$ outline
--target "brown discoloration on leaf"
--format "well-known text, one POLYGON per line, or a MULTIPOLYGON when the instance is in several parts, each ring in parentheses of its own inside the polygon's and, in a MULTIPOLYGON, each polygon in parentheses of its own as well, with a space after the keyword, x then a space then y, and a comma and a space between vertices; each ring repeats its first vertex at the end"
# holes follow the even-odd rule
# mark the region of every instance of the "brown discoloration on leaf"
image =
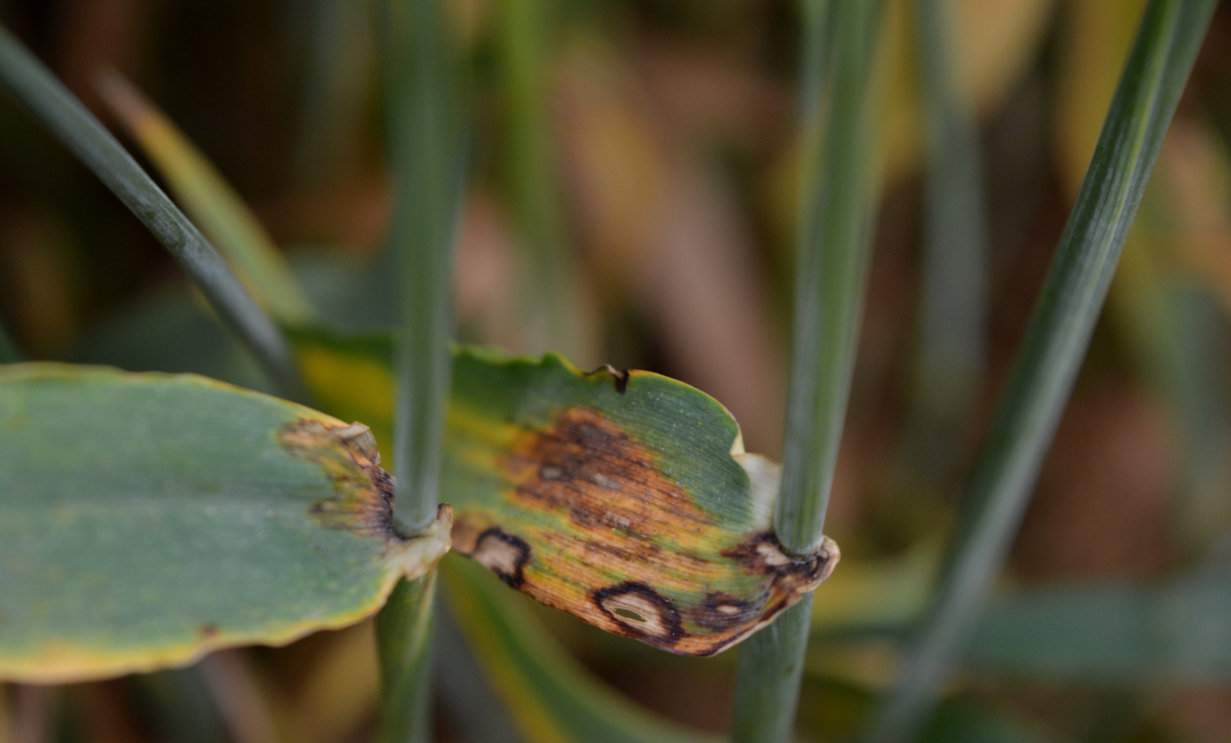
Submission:
POLYGON ((357 423, 346 425, 305 417, 287 425, 279 432, 279 443, 291 454, 318 465, 332 483, 335 496, 314 503, 309 512, 325 527, 345 530, 362 537, 378 538, 383 541, 385 558, 392 569, 408 579, 427 573, 449 549, 453 515, 452 508, 445 504, 439 505, 435 520, 418 534, 403 534, 397 527, 393 511, 394 479, 380 467, 380 456, 375 439, 367 426, 357 423))
POLYGON ((346 426, 329 426, 320 420, 300 419, 286 426, 279 434, 280 444, 294 455, 319 465, 333 484, 336 496, 314 503, 312 514, 325 526, 349 530, 358 534, 396 539, 393 517, 394 484, 391 476, 380 467, 380 457, 374 437, 366 426, 356 423, 346 426))
POLYGON ((624 431, 592 408, 572 407, 559 414, 547 430, 528 432, 503 462, 510 481, 515 484, 514 497, 530 508, 566 512, 577 527, 592 530, 614 530, 646 540, 669 537, 714 525, 712 517, 694 504, 691 498, 678 485, 662 475, 651 453, 630 438, 624 431))
POLYGON ((202 625, 198 629, 198 635, 203 639, 211 639, 219 635, 221 631, 220 627, 214 623, 207 623, 202 625))
POLYGON ((506 533, 497 527, 489 527, 476 539, 473 549, 467 554, 496 574, 509 586, 518 588, 524 583, 524 570, 531 557, 531 548, 522 538, 506 533))
POLYGON ((679 612, 673 604, 643 582, 627 581, 620 584, 596 590, 592 595, 594 604, 611 621, 620 627, 625 634, 657 644, 669 647, 679 641, 684 632, 679 612))
POLYGON ((709 655, 730 647, 761 627, 827 577, 838 560, 837 547, 828 539, 811 555, 796 556, 786 553, 769 529, 733 534, 711 513, 700 507, 685 489, 662 472, 653 453, 597 410, 574 406, 558 413, 544 429, 523 431, 499 462, 507 489, 503 506, 463 508, 453 528, 453 548, 476 559, 508 583, 543 603, 564 610, 604 630, 636 639, 677 654, 709 655))
POLYGON ((767 531, 742 544, 722 552, 723 556, 734 558, 751 570, 773 576, 775 589, 787 594, 801 594, 813 590, 831 574, 840 558, 840 550, 832 540, 824 538, 820 547, 813 553, 801 556, 792 555, 786 552, 774 533, 767 531))

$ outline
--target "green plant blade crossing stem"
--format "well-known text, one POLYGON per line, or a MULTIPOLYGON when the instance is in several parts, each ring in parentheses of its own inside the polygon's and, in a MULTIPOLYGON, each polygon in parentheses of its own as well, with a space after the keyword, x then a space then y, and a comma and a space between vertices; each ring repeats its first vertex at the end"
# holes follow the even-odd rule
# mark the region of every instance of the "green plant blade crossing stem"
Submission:
POLYGON ((1008 547, 1081 362, 1127 233, 1215 6, 1214 0, 1152 0, 1148 5, 1077 200, 1034 313, 1003 400, 973 474, 952 547, 942 568, 937 596, 910 651, 903 673, 873 720, 868 738, 879 741, 906 740, 930 708, 947 670, 1008 547))
MULTIPOLYGON (((826 23, 815 20, 806 27, 803 81, 814 84, 821 79, 827 55, 832 58, 832 92, 815 179, 804 179, 793 346, 784 468, 774 529, 786 549, 802 554, 819 544, 844 420, 867 266, 872 182, 868 165, 871 137, 867 86, 880 2, 836 4, 827 10, 834 31, 828 36, 826 23), (831 56, 816 47, 833 38, 835 48, 831 56)), ((736 741, 785 741, 792 728, 808 634, 811 596, 783 613, 777 621, 749 640, 739 658, 733 736, 736 741)), ((814 116, 805 91, 804 122, 814 116)))
POLYGON ((255 216, 213 166, 175 126, 118 73, 112 72, 100 77, 98 88, 104 100, 128 129, 140 148, 169 183, 172 191, 219 250, 235 268, 235 272, 253 296, 281 321, 304 322, 312 315, 309 306, 285 259, 255 216))
POLYGON ((299 396, 302 388, 293 365, 289 348, 279 329, 246 292, 216 250, 106 130, 4 27, 0 27, 0 82, 24 102, 99 179, 128 207, 175 257, 225 321, 257 357, 276 383, 293 396, 299 396))
MULTIPOLYGON (((396 516, 404 529, 417 530, 430 524, 438 508, 441 446, 450 380, 451 288, 452 246, 459 174, 452 56, 443 4, 437 0, 389 0, 384 7, 387 37, 384 45, 388 143, 393 174, 394 210, 391 240, 400 279, 401 309, 395 361, 396 377, 394 464, 399 483, 396 516)), ((379 735, 382 741, 427 740, 430 736, 429 696, 431 619, 436 577, 432 574, 413 583, 401 582, 377 622, 382 685, 379 735)))

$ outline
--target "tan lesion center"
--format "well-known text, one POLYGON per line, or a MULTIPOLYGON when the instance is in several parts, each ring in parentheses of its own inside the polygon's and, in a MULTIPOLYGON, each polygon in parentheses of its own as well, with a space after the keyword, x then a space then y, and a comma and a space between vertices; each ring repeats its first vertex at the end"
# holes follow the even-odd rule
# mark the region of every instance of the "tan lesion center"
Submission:
POLYGON ((518 563, 522 556, 522 550, 516 546, 498 538, 484 538, 476 547, 471 556, 477 561, 489 569, 502 575, 511 576, 515 574, 518 568, 518 563))
POLYGON ((646 635, 661 639, 668 639, 671 635, 671 626, 662 615, 663 609, 647 597, 633 593, 624 593, 602 599, 601 603, 603 608, 616 618, 616 620, 646 635))

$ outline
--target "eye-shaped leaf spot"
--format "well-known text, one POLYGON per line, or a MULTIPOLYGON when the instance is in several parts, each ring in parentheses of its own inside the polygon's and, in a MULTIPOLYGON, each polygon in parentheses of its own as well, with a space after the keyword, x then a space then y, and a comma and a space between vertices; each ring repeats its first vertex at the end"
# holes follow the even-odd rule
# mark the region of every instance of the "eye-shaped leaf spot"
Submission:
POLYGON ((701 626, 716 630, 722 630, 747 624, 756 621, 764 608, 764 597, 759 601, 746 601, 722 592, 709 592, 698 610, 694 612, 694 621, 701 626))
POLYGON ((672 603, 641 582, 625 582, 597 590, 593 594, 593 599, 598 608, 632 636, 669 647, 681 638, 684 630, 679 613, 672 603))
POLYGON ((481 533, 470 556, 496 574, 503 582, 514 588, 520 587, 524 581, 524 569, 530 558, 531 548, 525 541, 516 536, 508 534, 496 527, 491 527, 481 533))

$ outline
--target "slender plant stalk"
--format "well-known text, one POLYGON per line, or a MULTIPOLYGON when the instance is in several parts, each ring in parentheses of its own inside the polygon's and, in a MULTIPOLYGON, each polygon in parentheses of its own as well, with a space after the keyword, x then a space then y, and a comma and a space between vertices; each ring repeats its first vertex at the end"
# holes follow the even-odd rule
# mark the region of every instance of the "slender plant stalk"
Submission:
MULTIPOLYGON (((430 525, 437 511, 443 425, 449 385, 450 365, 452 245, 459 177, 457 124, 453 107, 452 50, 440 0, 390 0, 386 3, 384 63, 389 125, 388 140, 393 171, 394 213, 391 239, 401 281, 401 318, 396 353, 397 393, 395 416, 395 471, 398 481, 395 515, 402 529, 413 532, 430 525)), ((382 685, 379 737, 383 741, 419 741, 429 739, 430 638, 435 574, 398 585, 377 621, 382 685)))
POLYGON ((559 204, 561 199, 554 176, 552 125, 548 101, 550 75, 544 60, 549 46, 551 11, 555 3, 542 0, 508 0, 499 4, 500 24, 499 45, 507 121, 504 130, 507 134, 505 181, 515 213, 522 256, 518 280, 518 293, 526 350, 537 353, 553 349, 572 355, 582 352, 580 314, 573 310, 577 305, 573 298, 571 258, 566 249, 564 222, 559 204))
POLYGON ((982 371, 984 319, 984 289, 986 236, 978 139, 973 112, 958 90, 949 54, 951 34, 946 2, 939 0, 917 0, 923 107, 926 119, 927 164, 925 232, 919 327, 919 352, 915 394, 919 415, 930 430, 926 435, 952 440, 953 425, 968 409, 982 371))
POLYGON ((387 743, 398 741, 431 741, 430 686, 432 665, 430 644, 433 631, 436 573, 432 573, 415 581, 400 581, 377 616, 376 629, 381 682, 380 715, 377 739, 387 743))
POLYGON ((908 740, 929 710, 993 577, 1001 565, 1083 357, 1129 227, 1215 6, 1214 0, 1150 0, 1080 192, 1065 229, 997 415, 975 469, 951 547, 942 566, 937 595, 910 650, 902 674, 874 718, 867 737, 876 741, 908 740))
MULTIPOLYGON (((800 553, 816 548, 820 540, 845 413, 868 261, 872 191, 870 157, 869 71, 880 7, 880 2, 837 3, 831 8, 833 80, 816 178, 803 179, 803 215, 798 253, 795 318, 784 468, 775 526, 779 538, 788 550, 800 553)), ((808 632, 811 602, 808 597, 746 643, 739 656, 733 736, 736 741, 785 741, 792 729, 808 632)), ((810 66, 823 64, 827 53, 815 48, 828 36, 823 22, 813 22, 804 41, 804 82, 814 85, 825 73, 810 66)))
POLYGON ((399 482, 396 514, 404 527, 414 532, 428 525, 436 516, 444 412, 449 388, 451 323, 451 268, 459 168, 456 155, 458 143, 452 100, 451 62, 440 0, 389 0, 386 78, 389 108, 389 145, 393 172, 394 212, 391 238, 402 289, 397 359, 398 390, 395 423, 395 469, 399 482))
POLYGON ((217 251, 105 129, 6 29, 0 27, 0 82, 17 96, 143 223, 174 256, 231 329, 256 356, 275 382, 289 395, 302 398, 302 388, 289 347, 279 329, 246 292, 217 251))
POLYGON ((777 535, 787 549, 803 554, 819 545, 843 426, 867 267, 872 175, 870 161, 870 111, 867 94, 871 54, 880 2, 840 3, 832 10, 835 42, 832 93, 815 180, 806 181, 796 276, 796 303, 782 488, 776 519, 777 535))
MULTIPOLYGON (((805 41, 801 50, 801 66, 800 89, 797 113, 803 137, 815 140, 822 132, 821 111, 821 99, 832 60, 834 23, 831 15, 836 4, 830 0, 801 0, 800 12, 803 23, 802 37, 805 41)), ((801 187, 798 193, 802 203, 807 194, 805 186, 815 174, 801 176, 801 187)), ((801 233, 805 226, 801 218, 800 223, 801 233)), ((808 164, 815 162, 816 158, 812 157, 808 164)))
POLYGON ((237 275, 254 298, 281 320, 301 322, 309 318, 311 309, 286 260, 257 218, 212 165, 181 132, 134 87, 118 73, 109 72, 100 77, 98 87, 103 99, 126 127, 139 146, 169 183, 172 191, 195 221, 234 268, 237 275))

